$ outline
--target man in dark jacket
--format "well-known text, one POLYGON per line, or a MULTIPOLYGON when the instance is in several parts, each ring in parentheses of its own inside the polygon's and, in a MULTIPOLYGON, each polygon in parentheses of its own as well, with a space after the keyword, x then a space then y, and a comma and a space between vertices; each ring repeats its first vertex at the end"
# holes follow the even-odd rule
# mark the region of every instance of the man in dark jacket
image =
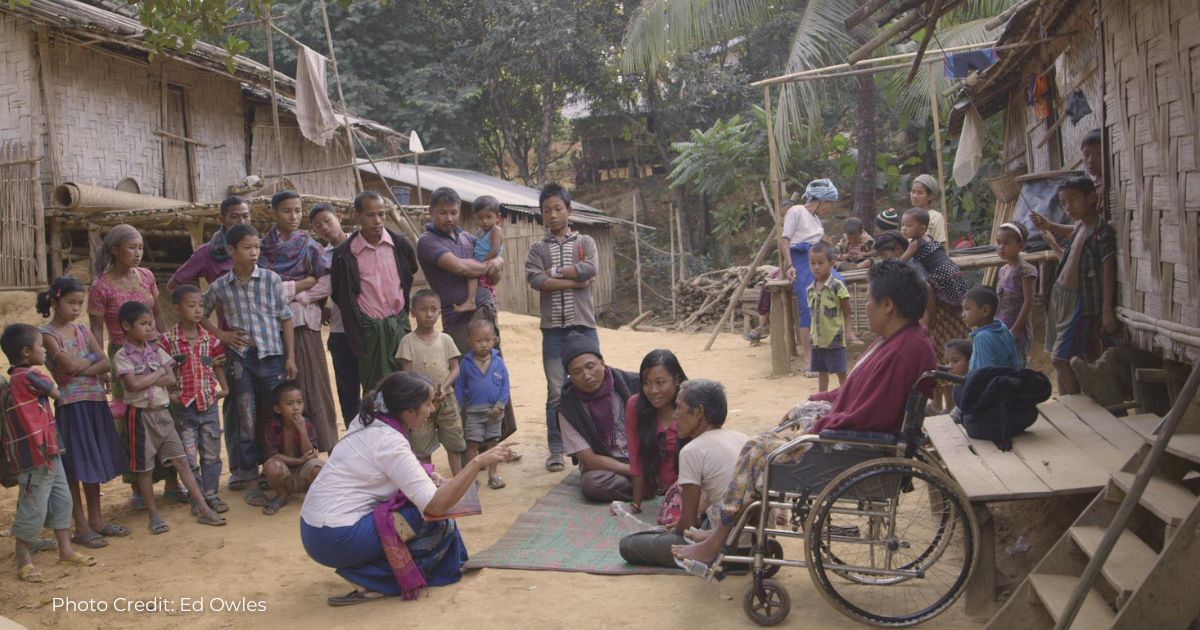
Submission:
POLYGON ((582 469, 582 493, 588 500, 606 502, 617 500, 628 501, 632 499, 632 475, 628 461, 628 444, 625 429, 625 410, 628 399, 640 390, 638 374, 606 366, 597 343, 589 337, 581 334, 572 334, 566 339, 562 349, 562 362, 566 368, 568 379, 562 390, 557 413, 565 452, 582 469))
POLYGON ((386 211, 382 195, 366 190, 354 199, 355 216, 361 228, 333 250, 331 271, 333 299, 341 311, 349 346, 358 359, 360 381, 364 393, 374 388, 383 377, 398 369, 394 358, 401 338, 411 330, 408 314, 409 295, 417 265, 415 249, 406 236, 385 227, 386 211))

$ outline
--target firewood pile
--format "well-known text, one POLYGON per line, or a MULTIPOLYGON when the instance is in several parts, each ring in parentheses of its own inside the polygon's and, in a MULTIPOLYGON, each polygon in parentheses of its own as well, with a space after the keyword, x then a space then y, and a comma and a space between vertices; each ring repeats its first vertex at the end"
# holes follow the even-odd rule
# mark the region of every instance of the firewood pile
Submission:
MULTIPOLYGON (((711 271, 689 279, 676 286, 679 321, 676 328, 682 329, 715 325, 721 317, 747 269, 747 266, 737 266, 711 271)), ((748 288, 763 289, 770 274, 779 268, 775 266, 764 265, 757 268, 748 288)))

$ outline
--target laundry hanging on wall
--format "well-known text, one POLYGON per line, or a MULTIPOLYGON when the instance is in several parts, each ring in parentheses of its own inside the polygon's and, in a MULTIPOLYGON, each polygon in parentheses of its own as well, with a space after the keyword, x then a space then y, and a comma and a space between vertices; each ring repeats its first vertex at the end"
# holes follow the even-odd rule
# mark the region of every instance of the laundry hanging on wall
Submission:
POLYGON ((328 96, 326 81, 326 58, 308 47, 301 45, 297 48, 296 97, 296 115, 301 134, 310 141, 324 147, 339 126, 331 101, 328 96))

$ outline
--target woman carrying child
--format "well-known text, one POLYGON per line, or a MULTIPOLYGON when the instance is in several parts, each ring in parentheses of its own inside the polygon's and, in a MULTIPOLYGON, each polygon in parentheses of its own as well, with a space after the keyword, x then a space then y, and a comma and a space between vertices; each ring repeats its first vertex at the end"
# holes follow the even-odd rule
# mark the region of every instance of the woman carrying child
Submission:
POLYGON ((338 438, 337 421, 324 346, 321 337, 322 315, 320 306, 296 298, 296 294, 314 287, 318 279, 329 272, 322 247, 306 232, 299 228, 304 215, 301 197, 293 191, 281 191, 272 197, 271 204, 275 214, 276 223, 262 239, 258 266, 276 272, 284 282, 285 296, 292 300, 290 306, 294 316, 294 337, 297 371, 305 398, 305 417, 316 427, 318 437, 317 450, 328 453, 338 438))
POLYGON ((996 288, 999 300, 996 318, 1009 328, 1013 335, 1020 355, 1027 358, 1033 334, 1032 327, 1032 310, 1036 284, 1039 274, 1036 267, 1022 259, 1021 254, 1028 237, 1027 229, 1021 224, 1006 222, 997 230, 996 251, 1005 264, 999 270, 996 288))
POLYGON ((807 369, 810 362, 810 339, 811 315, 807 298, 807 291, 813 280, 808 258, 810 248, 824 238, 824 230, 820 216, 828 212, 839 198, 837 189, 829 179, 819 179, 811 182, 805 190, 805 204, 792 206, 785 215, 780 240, 780 250, 789 252, 791 265, 785 272, 793 282, 799 312, 798 323, 805 376, 814 377, 815 373, 807 369))
POLYGON ((511 451, 502 445, 472 458, 454 478, 446 479, 419 463, 409 444, 408 433, 424 424, 433 408, 434 386, 428 379, 410 372, 395 372, 383 379, 378 388, 364 398, 361 411, 333 452, 307 493, 301 511, 301 539, 307 553, 317 562, 333 569, 356 588, 347 595, 327 598, 330 606, 354 605, 393 596, 415 599, 424 587, 452 584, 460 580, 467 553, 454 519, 441 519, 473 486, 482 468, 513 459, 511 451))
POLYGON ((630 471, 633 479, 632 506, 635 513, 640 512, 642 500, 647 497, 665 493, 675 482, 678 476, 678 457, 679 449, 678 428, 675 419, 677 394, 680 386, 688 380, 676 356, 670 350, 656 349, 647 354, 642 361, 639 372, 641 391, 627 400, 625 418, 630 471))
POLYGON ((128 471, 121 442, 118 436, 102 379, 110 370, 110 363, 99 342, 86 326, 76 321, 84 309, 86 290, 80 281, 71 276, 62 276, 53 281, 48 291, 38 294, 37 311, 52 320, 40 328, 47 355, 46 364, 58 385, 59 397, 55 406, 56 421, 63 447, 62 459, 70 491, 76 529, 72 541, 88 548, 100 548, 108 545, 107 536, 121 537, 130 535, 129 528, 103 520, 100 504, 100 485, 128 471), (85 512, 83 498, 88 502, 85 512))
POLYGON ((931 206, 940 196, 940 187, 934 177, 928 174, 922 174, 914 178, 910 191, 910 201, 913 207, 921 208, 929 213, 929 233, 933 240, 937 241, 945 250, 947 246, 948 238, 947 220, 942 212, 931 206))

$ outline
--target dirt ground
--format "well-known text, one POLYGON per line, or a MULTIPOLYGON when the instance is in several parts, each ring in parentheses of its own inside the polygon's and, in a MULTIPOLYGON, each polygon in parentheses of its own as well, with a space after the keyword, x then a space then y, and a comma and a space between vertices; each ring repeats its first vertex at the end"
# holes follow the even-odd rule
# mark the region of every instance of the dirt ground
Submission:
MULTIPOLYGON (((236 494, 224 492, 231 505, 228 527, 214 528, 193 524, 186 506, 160 502, 172 531, 153 538, 145 528, 145 515, 127 508, 128 489, 117 481, 104 486, 106 516, 133 529, 131 538, 112 538, 109 547, 92 552, 100 563, 92 568, 65 568, 56 564, 54 554, 41 553, 34 559, 47 578, 45 584, 23 584, 16 581, 11 539, 0 539, 0 614, 29 627, 91 628, 174 627, 183 622, 197 628, 291 627, 300 619, 306 626, 333 628, 367 624, 394 625, 398 614, 411 627, 493 627, 558 628, 568 619, 581 627, 754 627, 741 610, 746 577, 709 584, 688 576, 614 576, 488 569, 470 573, 457 585, 433 589, 418 601, 385 601, 348 609, 329 608, 324 599, 350 589, 333 571, 310 561, 299 542, 299 500, 271 518, 244 504, 236 494), (204 599, 205 612, 181 612, 180 598, 204 599), (132 612, 134 601, 173 607, 173 611, 132 612), (66 599, 78 607, 108 605, 107 613, 66 610, 66 599)), ((738 336, 722 335, 711 352, 701 352, 706 336, 602 330, 599 335, 607 361, 615 366, 635 371, 643 354, 656 347, 674 349, 689 376, 719 379, 727 385, 730 401, 729 426, 750 434, 773 425, 785 410, 814 391, 816 381, 797 376, 771 379, 769 345, 751 348, 738 336)), ((501 325, 520 431, 511 439, 525 458, 502 469, 509 487, 498 491, 483 490, 484 514, 459 520, 469 550, 483 550, 501 537, 514 520, 563 477, 545 472, 544 382, 540 358, 540 335, 535 318, 504 314, 501 325)), ((846 627, 853 624, 823 600, 805 570, 784 569, 779 576, 790 592, 793 607, 790 621, 814 628, 846 627)), ((0 294, 0 323, 41 321, 33 312, 31 294, 0 294)), ((959 628, 977 625, 964 616, 961 602, 926 627, 959 628)), ((0 529, 10 526, 17 493, 12 488, 0 490, 0 529)), ((445 466, 444 457, 435 456, 435 464, 445 466)))

